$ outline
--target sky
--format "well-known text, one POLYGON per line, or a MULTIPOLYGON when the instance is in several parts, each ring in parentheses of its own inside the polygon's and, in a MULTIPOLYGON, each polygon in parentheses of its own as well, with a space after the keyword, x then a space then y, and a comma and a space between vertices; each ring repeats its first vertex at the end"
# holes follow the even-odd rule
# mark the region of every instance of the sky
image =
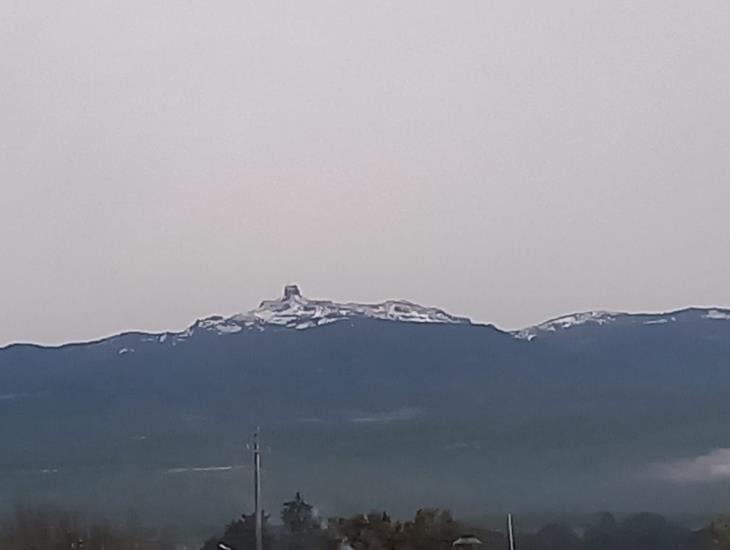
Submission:
POLYGON ((182 329, 198 317, 243 311, 280 294, 284 284, 296 282, 309 297, 371 302, 392 298, 408 299, 505 328, 523 327, 565 313, 587 310, 660 311, 692 305, 730 306, 730 65, 730 3, 723 1, 429 1, 125 0, 0 0, 0 342, 57 343, 90 339, 129 329, 152 330, 182 329))

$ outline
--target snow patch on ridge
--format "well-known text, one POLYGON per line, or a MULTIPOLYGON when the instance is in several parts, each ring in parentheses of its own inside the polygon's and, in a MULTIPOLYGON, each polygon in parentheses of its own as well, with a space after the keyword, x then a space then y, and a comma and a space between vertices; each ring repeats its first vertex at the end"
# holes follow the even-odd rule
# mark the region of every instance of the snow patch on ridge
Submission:
POLYGON ((730 320, 730 311, 724 310, 712 309, 707 312, 703 317, 706 319, 717 320, 730 320))
POLYGON ((654 319, 648 320, 643 322, 644 325, 659 325, 666 324, 670 322, 676 322, 676 318, 672 317, 670 318, 664 318, 654 319))
POLYGON ((620 314, 611 312, 601 311, 590 311, 557 318, 546 322, 536 326, 513 332, 513 334, 516 338, 531 341, 541 332, 556 332, 560 330, 568 329, 588 324, 603 325, 614 322, 616 318, 620 314))
POLYGON ((288 284, 281 299, 263 301, 259 307, 248 312, 234 315, 230 317, 215 316, 200 320, 184 332, 174 335, 172 339, 173 345, 183 342, 197 331, 201 331, 218 335, 229 335, 248 330, 263 330, 267 328, 284 328, 298 330, 306 330, 344 320, 362 318, 424 324, 472 324, 469 319, 451 315, 437 308, 423 306, 406 301, 388 301, 375 304, 341 303, 325 300, 312 300, 303 296, 298 286, 288 284))
POLYGON ((676 323, 701 322, 708 320, 721 320, 730 321, 730 310, 717 308, 708 309, 698 308, 689 308, 665 313, 620 313, 600 311, 595 311, 580 313, 551 320, 542 324, 511 332, 514 338, 531 341, 539 336, 554 334, 579 326, 588 325, 603 326, 618 323, 622 325, 664 326, 676 323))

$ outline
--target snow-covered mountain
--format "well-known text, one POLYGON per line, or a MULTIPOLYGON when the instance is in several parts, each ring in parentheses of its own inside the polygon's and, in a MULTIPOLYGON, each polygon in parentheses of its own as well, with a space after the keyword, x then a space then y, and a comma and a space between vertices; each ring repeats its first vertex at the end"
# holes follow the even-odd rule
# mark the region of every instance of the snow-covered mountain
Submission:
POLYGON ((516 338, 530 341, 542 335, 555 334, 580 327, 598 327, 610 325, 644 325, 648 326, 682 322, 693 322, 706 320, 713 321, 730 321, 730 310, 714 308, 690 308, 666 313, 652 314, 642 313, 636 314, 602 311, 591 311, 578 313, 553 319, 535 326, 511 332, 516 338))
MULTIPOLYGON (((285 286, 283 294, 280 298, 261 302, 258 308, 229 316, 215 315, 200 319, 183 331, 141 335, 143 342, 156 342, 177 345, 198 334, 228 335, 249 331, 258 331, 282 329, 300 331, 320 327, 342 321, 350 321, 367 319, 405 323, 473 326, 478 324, 465 317, 456 316, 438 308, 424 306, 403 300, 391 300, 373 304, 343 303, 327 300, 311 299, 303 296, 299 287, 293 284, 285 286)), ((665 313, 630 313, 600 310, 581 312, 554 318, 540 324, 504 333, 518 340, 532 341, 540 337, 575 334, 580 329, 619 326, 656 326, 677 323, 730 320, 730 309, 714 308, 688 308, 665 313)), ((135 352, 134 348, 119 348, 119 356, 135 352)))
MULTIPOLYGON (((162 524, 204 526, 228 516, 242 489, 241 453, 245 434, 262 425, 273 452, 267 461, 269 501, 282 503, 304 479, 322 502, 339 503, 347 493, 395 510, 412 510, 425 502, 447 500, 463 510, 498 505, 511 495, 530 495, 551 511, 558 493, 561 506, 606 506, 606 487, 615 487, 610 507, 650 505, 668 493, 664 480, 637 481, 629 472, 644 473, 651 464, 707 455, 708 449, 727 447, 730 418, 730 309, 691 309, 659 314, 633 314, 595 311, 565 316, 513 333, 409 302, 393 301, 367 305, 307 299, 293 284, 279 297, 243 314, 204 318, 182 332, 156 333, 127 332, 96 341, 56 347, 17 344, 0 349, 0 485, 0 513, 18 494, 42 502, 62 498, 75 508, 111 514, 144 497, 141 512, 162 524), (564 500, 566 486, 581 487, 573 501, 564 500), (429 479, 423 492, 391 489, 421 487, 429 479), (487 492, 464 490, 475 486, 491 488, 487 492)), ((677 487, 677 510, 697 512, 695 504, 707 498, 730 507, 727 486, 719 483, 708 498, 708 485, 677 487)))
POLYGON ((222 334, 230 334, 240 332, 247 329, 284 328, 300 330, 308 329, 348 319, 372 319, 413 323, 458 324, 471 324, 470 319, 451 315, 440 309, 423 306, 406 301, 387 301, 375 304, 341 303, 325 300, 315 300, 304 297, 297 285, 287 285, 280 299, 263 301, 258 308, 228 317, 214 316, 199 320, 184 332, 174 335, 177 340, 184 339, 197 331, 206 331, 222 334))

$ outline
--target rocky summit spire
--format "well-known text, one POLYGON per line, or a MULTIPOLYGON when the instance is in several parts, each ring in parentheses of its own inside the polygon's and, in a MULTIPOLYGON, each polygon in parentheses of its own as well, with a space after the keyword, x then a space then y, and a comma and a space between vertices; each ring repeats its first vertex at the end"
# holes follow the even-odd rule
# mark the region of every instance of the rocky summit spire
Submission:
POLYGON ((284 287, 284 299, 289 299, 295 297, 301 297, 301 292, 297 284, 291 284, 284 287))
MULTIPOLYGON (((221 334, 234 334, 246 329, 259 330, 270 328, 287 328, 302 330, 326 325, 340 321, 364 319, 410 323, 461 324, 472 324, 469 319, 451 315, 440 309, 421 306, 404 300, 390 301, 372 304, 342 303, 326 300, 309 299, 303 296, 298 285, 290 284, 284 287, 283 297, 272 300, 264 300, 257 309, 226 318, 217 316, 198 321, 193 328, 221 334)), ((189 337, 188 331, 177 340, 189 337)))

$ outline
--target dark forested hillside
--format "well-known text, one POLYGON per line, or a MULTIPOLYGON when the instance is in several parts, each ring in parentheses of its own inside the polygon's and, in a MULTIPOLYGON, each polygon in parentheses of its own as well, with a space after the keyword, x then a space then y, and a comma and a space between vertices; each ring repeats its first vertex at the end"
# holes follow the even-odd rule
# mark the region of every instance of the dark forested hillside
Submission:
POLYGON ((92 343, 53 348, 19 345, 0 350, 0 480, 6 505, 18 499, 64 500, 76 505, 121 514, 133 506, 164 522, 209 525, 250 503, 247 439, 257 425, 263 430, 266 498, 279 503, 294 485, 314 494, 325 510, 360 510, 363 506, 386 507, 396 513, 437 501, 463 514, 508 509, 541 512, 610 508, 627 511, 649 509, 676 515, 723 509, 730 504, 725 477, 702 471, 702 457, 730 445, 730 359, 730 322, 690 313, 674 322, 589 324, 540 333, 528 340, 492 327, 468 324, 415 323, 353 318, 301 331, 284 327, 243 330, 233 333, 193 330, 177 335, 127 334, 92 343), (686 475, 681 469, 699 456, 701 465, 686 475))

